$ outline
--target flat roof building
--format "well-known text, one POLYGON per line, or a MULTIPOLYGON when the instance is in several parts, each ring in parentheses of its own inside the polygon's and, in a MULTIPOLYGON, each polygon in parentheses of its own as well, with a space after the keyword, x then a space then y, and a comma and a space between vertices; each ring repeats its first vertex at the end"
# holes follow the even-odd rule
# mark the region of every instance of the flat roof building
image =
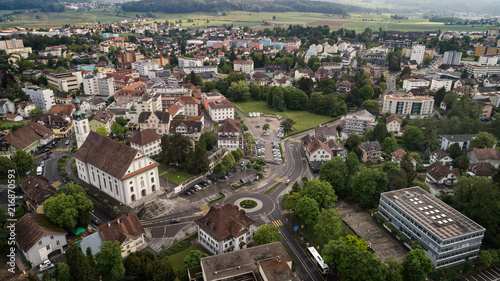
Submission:
POLYGON ((420 245, 432 261, 434 269, 449 267, 464 263, 469 260, 476 258, 486 229, 470 219, 421 188, 417 186, 393 191, 385 192, 381 194, 379 207, 379 213, 390 223, 397 229, 413 241, 418 241, 420 245))

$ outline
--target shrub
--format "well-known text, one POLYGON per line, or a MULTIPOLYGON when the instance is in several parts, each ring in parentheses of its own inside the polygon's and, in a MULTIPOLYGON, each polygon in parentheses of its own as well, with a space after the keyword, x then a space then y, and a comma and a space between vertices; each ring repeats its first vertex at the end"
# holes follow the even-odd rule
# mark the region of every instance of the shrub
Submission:
POLYGON ((113 210, 118 210, 118 207, 117 206, 113 206, 113 210))
POLYGON ((98 197, 99 199, 99 195, 97 194, 92 195, 97 199, 98 197))
POLYGON ((105 200, 103 200, 104 205, 105 204, 109 204, 109 202, 106 198, 105 200))

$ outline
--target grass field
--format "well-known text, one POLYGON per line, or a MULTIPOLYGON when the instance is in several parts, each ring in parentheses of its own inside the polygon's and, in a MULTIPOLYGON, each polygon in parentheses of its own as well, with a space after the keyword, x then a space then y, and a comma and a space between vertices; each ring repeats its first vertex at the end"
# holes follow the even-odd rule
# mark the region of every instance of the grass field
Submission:
POLYGON ((17 125, 21 125, 24 123, 20 122, 8 121, 3 121, 0 126, 1 129, 7 129, 13 126, 17 125))
POLYGON ((168 256, 168 259, 172 266, 174 270, 175 271, 179 271, 184 269, 184 258, 193 250, 198 250, 198 249, 195 245, 191 245, 191 246, 184 250, 175 254, 168 256))
POLYGON ((171 171, 161 176, 166 179, 178 185, 192 177, 190 175, 182 171, 171 171))
MULTIPOLYGON (((375 30, 381 27, 388 30, 418 31, 429 30, 461 30, 466 31, 475 30, 484 31, 488 27, 480 27, 460 25, 445 25, 441 23, 431 23, 417 15, 410 15, 408 20, 392 20, 389 13, 383 14, 368 13, 364 14, 353 14, 348 18, 317 13, 289 12, 280 13, 262 12, 232 11, 225 16, 209 13, 196 13, 176 14, 156 13, 154 21, 162 22, 167 20, 176 24, 181 27, 195 27, 228 25, 247 26, 258 29, 267 28, 260 25, 263 21, 271 21, 275 23, 298 25, 328 25, 333 29, 338 29, 344 27, 358 31, 363 31, 367 26, 375 30), (277 20, 272 20, 275 15, 277 20)), ((94 21, 102 23, 133 18, 137 13, 129 13, 116 15, 116 10, 95 9, 90 11, 66 11, 62 13, 25 13, 12 15, 12 22, 0 22, 0 27, 11 27, 15 26, 32 27, 57 27, 66 24, 77 25, 93 25, 94 21)), ((0 16, 11 15, 12 11, 0 10, 0 16)))
POLYGON ((293 119, 297 123, 293 126, 295 130, 301 131, 312 128, 332 120, 330 117, 316 114, 305 111, 290 111, 278 112, 274 111, 268 107, 266 101, 254 101, 250 101, 242 102, 232 102, 235 106, 247 116, 249 112, 261 112, 265 114, 281 115, 284 119, 289 118, 293 119))

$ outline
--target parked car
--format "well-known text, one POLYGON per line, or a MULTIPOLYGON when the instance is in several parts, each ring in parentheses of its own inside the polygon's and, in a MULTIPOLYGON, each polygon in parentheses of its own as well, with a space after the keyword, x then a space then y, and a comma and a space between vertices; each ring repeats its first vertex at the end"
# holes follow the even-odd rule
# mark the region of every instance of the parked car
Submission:
POLYGON ((189 196, 192 194, 189 190, 187 190, 183 192, 184 195, 189 196))
POLYGON ((54 264, 49 260, 46 260, 40 264, 39 267, 39 271, 42 272, 49 269, 54 268, 54 264))
POLYGON ((209 185, 205 182, 207 181, 202 181, 204 182, 201 182, 198 184, 204 187, 208 186, 209 185))
POLYGON ((52 154, 52 151, 48 151, 47 150, 46 155, 48 155, 52 154))
POLYGON ((176 218, 174 219, 172 219, 170 220, 170 224, 173 224, 180 223, 180 219, 176 218))
POLYGON ((69 145, 70 143, 69 139, 68 141, 67 139, 65 142, 65 145, 69 145))
POLYGON ((224 175, 219 178, 226 180, 228 177, 225 175, 224 175))
POLYGON ((212 182, 209 180, 204 181, 208 184, 206 185, 211 185, 212 182))
POLYGON ((46 160, 51 156, 47 155, 43 157, 43 160, 46 160))
POLYGON ((202 187, 198 185, 195 185, 193 188, 196 190, 194 191, 198 191, 202 189, 202 187))
POLYGON ((258 128, 260 128, 260 125, 256 125, 255 127, 258 128))
POLYGON ((46 148, 41 152, 45 153, 50 151, 50 148, 46 148))
POLYGON ((93 217, 91 221, 93 222, 91 223, 97 226, 101 224, 101 221, 98 219, 94 217, 93 217))

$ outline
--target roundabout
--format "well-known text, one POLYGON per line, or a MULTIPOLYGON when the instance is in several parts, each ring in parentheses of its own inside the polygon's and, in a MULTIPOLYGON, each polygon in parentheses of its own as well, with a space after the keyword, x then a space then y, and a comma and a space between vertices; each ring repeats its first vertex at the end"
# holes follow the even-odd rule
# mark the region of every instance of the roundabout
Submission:
POLYGON ((232 195, 228 197, 223 201, 222 205, 229 204, 235 205, 242 209, 247 213, 263 213, 267 214, 271 213, 274 209, 274 205, 272 200, 268 196, 258 193, 244 192, 246 193, 240 193, 232 195))

